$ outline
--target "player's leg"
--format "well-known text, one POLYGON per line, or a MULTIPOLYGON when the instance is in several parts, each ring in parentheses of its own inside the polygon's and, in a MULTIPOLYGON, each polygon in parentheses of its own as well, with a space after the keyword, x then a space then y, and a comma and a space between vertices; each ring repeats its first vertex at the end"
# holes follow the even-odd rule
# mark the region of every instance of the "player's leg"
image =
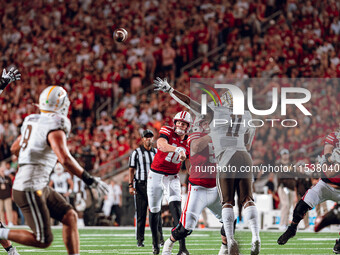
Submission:
POLYGON ((235 180, 232 176, 228 177, 227 175, 228 173, 219 172, 217 176, 217 187, 221 202, 222 206, 222 217, 225 233, 227 240, 228 246, 228 250, 229 254, 238 254, 238 245, 234 237, 234 233, 233 228, 235 217, 233 207, 235 204, 234 195, 235 197, 235 180))
POLYGON ((298 224, 303 218, 307 211, 313 208, 318 204, 331 198, 332 196, 330 186, 321 180, 317 184, 308 190, 302 198, 296 205, 293 212, 293 219, 290 225, 284 233, 280 236, 278 240, 278 244, 283 245, 291 238, 295 236, 298 224))
POLYGON ((136 223, 137 229, 136 234, 138 247, 144 247, 143 241, 144 243, 145 226, 147 210, 148 201, 147 199, 146 188, 146 184, 142 183, 136 183, 135 188, 136 186, 136 193, 135 197, 136 203, 137 225, 136 223))
POLYGON ((240 203, 243 208, 243 212, 244 218, 248 225, 252 233, 252 243, 251 254, 254 255, 259 254, 260 250, 261 242, 259 232, 259 223, 258 212, 254 202, 252 190, 252 180, 253 176, 251 170, 244 173, 241 172, 241 167, 246 167, 251 169, 252 165, 252 160, 248 152, 237 152, 238 161, 235 161, 236 168, 239 172, 238 187, 238 194, 240 203))
POLYGON ((340 204, 336 204, 336 206, 324 215, 322 216, 317 217, 316 221, 315 219, 315 224, 314 231, 317 232, 318 232, 324 228, 332 224, 340 224, 340 204))
MULTIPOLYGON (((174 226, 175 228, 178 224, 180 220, 181 214, 181 186, 180 179, 178 175, 173 175, 175 176, 169 176, 169 180, 168 191, 166 192, 168 195, 169 209, 174 221, 174 226)), ((178 255, 179 254, 189 254, 186 248, 185 243, 185 238, 183 238, 179 240, 180 247, 178 255)))
POLYGON ((159 215, 159 222, 158 229, 159 243, 161 247, 163 247, 165 240, 164 242, 164 238, 162 228, 162 221, 161 212, 159 215))
POLYGON ((42 248, 47 248, 52 243, 53 237, 51 230, 50 223, 50 216, 48 208, 46 204, 46 196, 48 195, 45 190, 31 191, 21 191, 13 190, 13 196, 14 200, 21 210, 30 228, 32 229, 33 233, 29 231, 25 230, 7 229, 0 229, 0 239, 5 239, 9 240, 25 245, 37 247, 42 248))
MULTIPOLYGON (((16 250, 16 249, 9 240, 0 240, 0 243, 9 255, 20 255, 16 250)), ((2 223, 1 221, 0 223, 0 228, 5 228, 5 227, 2 223)))
POLYGON ((61 221, 63 225, 63 232, 62 230, 63 236, 63 240, 68 252, 68 254, 79 254, 80 250, 79 232, 78 231, 77 225, 78 217, 76 211, 70 208, 64 216, 61 221))
POLYGON ((252 233, 252 242, 251 255, 255 255, 260 253, 261 242, 259 232, 260 228, 259 227, 259 223, 258 212, 253 199, 252 194, 252 179, 250 178, 245 178, 240 180, 239 184, 240 188, 240 198, 242 202, 244 219, 247 222, 250 229, 252 233))
POLYGON ((47 194, 46 203, 49 209, 52 218, 59 221, 63 224, 63 231, 62 229, 64 243, 69 254, 79 254, 80 250, 80 245, 78 229, 77 224, 78 219, 77 212, 73 208, 63 197, 63 196, 51 188, 47 187, 43 190, 48 190, 47 194))
MULTIPOLYGON (((222 224, 221 231, 221 236, 222 242, 218 255, 228 254, 227 238, 226 237, 225 231, 223 226, 222 213, 222 208, 216 187, 208 189, 207 190, 207 200, 208 202, 207 207, 215 216, 222 224)), ((235 223, 234 225, 234 232, 235 230, 235 223)))
POLYGON ((159 222, 161 211, 161 206, 163 194, 164 185, 165 185, 167 181, 167 177, 161 174, 156 173, 150 170, 148 176, 147 188, 147 192, 149 207, 149 223, 152 235, 153 243, 153 254, 159 254, 160 250, 159 249, 158 230, 160 222, 159 222))
POLYGON ((188 189, 188 194, 186 202, 180 219, 180 223, 175 226, 172 230, 170 238, 166 240, 163 250, 162 255, 170 255, 174 244, 178 240, 180 240, 191 234, 192 231, 195 227, 198 221, 199 216, 201 212, 205 206, 204 199, 205 193, 203 189, 199 189, 198 185, 193 188, 191 184, 189 184, 188 189))

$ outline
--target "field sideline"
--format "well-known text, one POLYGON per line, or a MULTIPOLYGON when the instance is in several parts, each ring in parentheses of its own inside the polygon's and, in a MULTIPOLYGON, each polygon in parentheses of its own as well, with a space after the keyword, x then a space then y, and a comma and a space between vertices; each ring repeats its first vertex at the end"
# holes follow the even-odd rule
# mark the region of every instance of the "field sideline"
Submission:
MULTIPOLYGON (((84 228, 79 230, 81 243, 81 254, 152 254, 151 233, 148 227, 145 236, 145 248, 136 248, 135 232, 133 228, 124 228, 116 227, 114 228, 102 227, 84 228)), ((320 233, 306 232, 299 231, 296 236, 285 245, 281 246, 277 245, 276 240, 282 232, 274 231, 261 231, 262 247, 261 254, 331 254, 335 241, 339 236, 338 232, 324 232, 320 233)), ((200 254, 218 254, 219 248, 221 243, 219 234, 219 230, 205 229, 201 230, 197 229, 187 239, 187 247, 191 255, 200 254)), ((54 240, 51 246, 47 249, 38 249, 26 246, 14 244, 21 255, 53 254, 54 255, 67 254, 62 239, 60 227, 53 227, 54 240)), ((240 245, 241 254, 250 254, 250 249, 251 233, 248 231, 236 230, 236 238, 240 245)), ((164 238, 168 237, 170 233, 170 228, 164 228, 164 238)), ((177 254, 178 250, 178 244, 176 244, 172 254, 177 254)), ((0 254, 6 254, 4 249, 0 254)))

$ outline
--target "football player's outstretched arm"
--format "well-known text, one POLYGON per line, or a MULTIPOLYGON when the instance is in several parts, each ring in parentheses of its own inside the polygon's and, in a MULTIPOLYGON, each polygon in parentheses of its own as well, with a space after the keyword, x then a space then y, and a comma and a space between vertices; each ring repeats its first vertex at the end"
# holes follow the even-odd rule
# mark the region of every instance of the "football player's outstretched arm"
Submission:
MULTIPOLYGON (((174 98, 177 102, 181 104, 190 110, 196 115, 198 115, 201 111, 201 105, 197 102, 193 100, 189 97, 188 96, 183 94, 170 86, 171 85, 167 82, 166 77, 163 81, 161 78, 157 77, 154 81, 155 91, 159 91, 159 90, 170 94, 172 98, 174 98)), ((210 119, 214 118, 213 117, 213 112, 210 107, 207 107, 207 113, 210 119)))
POLYGON ((48 141, 52 149, 56 155, 60 163, 69 171, 77 176, 85 182, 89 186, 91 186, 97 190, 99 194, 104 195, 108 193, 108 185, 102 181, 101 181, 99 177, 95 177, 91 176, 88 172, 83 169, 71 154, 68 149, 66 139, 66 133, 62 130, 57 130, 49 133, 48 137, 48 141))
POLYGON ((21 135, 19 135, 12 145, 10 149, 11 153, 17 156, 19 155, 20 147, 20 145, 21 135))
POLYGON ((177 147, 169 144, 167 140, 164 138, 162 137, 157 140, 157 147, 160 151, 165 152, 177 152, 180 156, 180 160, 182 161, 186 159, 186 154, 185 156, 186 150, 182 147, 177 147))

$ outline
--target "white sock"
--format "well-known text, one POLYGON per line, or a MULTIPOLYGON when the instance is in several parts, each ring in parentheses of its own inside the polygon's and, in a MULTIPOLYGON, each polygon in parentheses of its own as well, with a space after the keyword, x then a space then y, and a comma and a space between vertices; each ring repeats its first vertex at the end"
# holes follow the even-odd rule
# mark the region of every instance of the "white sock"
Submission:
POLYGON ((258 214, 256 206, 249 206, 244 209, 244 217, 245 219, 248 223, 248 225, 252 233, 252 242, 255 242, 256 240, 260 240, 259 231, 259 225, 258 214))
POLYGON ((10 229, 0 228, 0 239, 2 239, 7 240, 8 238, 8 236, 10 229))
POLYGON ((223 208, 222 211, 222 216, 225 232, 227 239, 228 245, 234 237, 233 229, 234 221, 235 218, 233 208, 223 208))

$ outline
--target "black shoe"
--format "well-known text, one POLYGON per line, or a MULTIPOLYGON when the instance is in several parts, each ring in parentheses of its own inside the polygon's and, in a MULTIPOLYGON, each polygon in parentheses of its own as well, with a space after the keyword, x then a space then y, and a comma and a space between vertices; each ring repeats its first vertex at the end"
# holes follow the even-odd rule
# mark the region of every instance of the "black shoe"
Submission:
POLYGON ((153 245, 153 254, 155 255, 156 254, 160 254, 160 249, 158 245, 153 245))
POLYGON ((286 244, 289 239, 295 236, 296 232, 296 228, 295 228, 291 226, 289 226, 285 232, 280 236, 277 242, 279 245, 283 245, 286 244))
POLYGON ((189 255, 189 253, 187 249, 185 248, 181 249, 180 249, 177 255, 189 255))
POLYGON ((6 228, 2 222, 0 220, 0 228, 6 228))
POLYGON ((337 239, 333 249, 333 252, 336 254, 340 254, 340 239, 337 239))
POLYGON ((140 240, 138 240, 137 245, 137 247, 144 247, 144 242, 140 240))

